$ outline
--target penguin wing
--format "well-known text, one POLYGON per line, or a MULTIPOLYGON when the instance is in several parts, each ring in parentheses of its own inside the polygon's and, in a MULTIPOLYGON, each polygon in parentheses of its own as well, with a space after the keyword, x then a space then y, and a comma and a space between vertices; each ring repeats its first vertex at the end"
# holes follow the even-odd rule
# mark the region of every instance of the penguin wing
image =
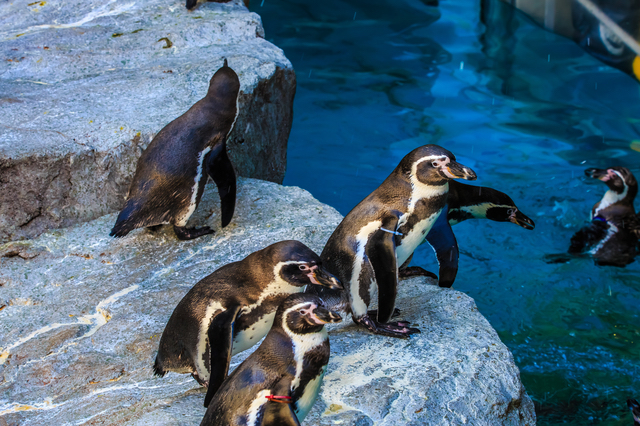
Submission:
POLYGON ((211 400, 221 385, 227 375, 232 354, 233 340, 233 327, 237 316, 241 309, 241 305, 230 305, 226 310, 215 317, 209 326, 208 335, 211 359, 210 360, 210 376, 208 389, 204 402, 204 407, 208 407, 211 400))
POLYGON ((576 254, 584 252, 588 250, 606 237, 609 226, 605 221, 593 220, 589 225, 582 228, 571 237, 570 246, 568 252, 572 254, 576 254))
POLYGON ((383 323, 389 321, 394 311, 397 292, 398 280, 398 269, 396 253, 396 248, 394 236, 397 231, 398 216, 392 216, 384 219, 381 228, 374 233, 369 240, 365 248, 366 254, 373 268, 378 289, 378 316, 377 321, 383 323))
MULTIPOLYGON (((265 406, 264 412, 261 421, 258 426, 300 426, 300 423, 294 410, 294 404, 281 402, 269 401, 265 406)), ((272 395, 277 396, 282 396, 291 397, 291 376, 284 376, 272 389, 272 395)))
POLYGON ((207 174, 213 179, 216 184, 221 202, 221 226, 224 227, 230 223, 235 209, 236 193, 236 177, 233 165, 228 156, 226 148, 226 138, 224 138, 207 157, 206 166, 207 174))
POLYGON ((448 288, 452 286, 457 274, 459 253, 457 242, 447 218, 446 209, 444 209, 427 235, 426 240, 432 247, 436 253, 437 259, 439 263, 439 286, 448 288))

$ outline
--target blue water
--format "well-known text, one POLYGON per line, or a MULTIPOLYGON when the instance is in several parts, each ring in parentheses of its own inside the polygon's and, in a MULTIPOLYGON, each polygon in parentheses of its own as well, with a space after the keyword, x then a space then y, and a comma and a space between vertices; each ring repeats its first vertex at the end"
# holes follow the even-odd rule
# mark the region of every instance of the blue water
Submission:
MULTIPOLYGON (((283 49, 296 70, 298 83, 285 184, 303 187, 344 214, 379 185, 406 153, 418 146, 435 142, 454 152, 460 162, 473 168, 479 177, 475 183, 508 192, 522 211, 536 221, 536 229, 530 232, 515 225, 485 221, 467 221, 454 228, 461 249, 460 268, 454 287, 470 295, 513 353, 526 389, 535 402, 539 424, 590 424, 629 425, 633 423, 625 399, 640 396, 640 260, 624 269, 597 266, 585 258, 565 264, 545 264, 544 255, 565 252, 572 234, 588 220, 590 207, 604 194, 605 186, 585 180, 583 170, 588 167, 626 166, 640 177, 640 154, 629 148, 632 141, 640 139, 640 85, 634 79, 592 58, 571 41, 538 28, 528 18, 495 1, 488 1, 495 13, 483 25, 479 1, 442 1, 434 8, 425 0, 322 0, 254 0, 250 8, 262 16, 267 38, 283 49)), ((437 269, 431 249, 422 245, 412 263, 433 271, 437 269)))

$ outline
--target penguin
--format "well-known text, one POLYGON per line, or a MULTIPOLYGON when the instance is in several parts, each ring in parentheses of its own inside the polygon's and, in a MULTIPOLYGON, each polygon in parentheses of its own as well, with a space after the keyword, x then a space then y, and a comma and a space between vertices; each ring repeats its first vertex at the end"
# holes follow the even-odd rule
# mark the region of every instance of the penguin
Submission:
MULTIPOLYGON (((520 211, 513 201, 507 194, 489 187, 480 187, 466 184, 452 180, 449 184, 449 192, 447 200, 447 222, 441 219, 436 222, 424 241, 434 245, 441 244, 437 239, 442 235, 453 235, 447 228, 469 219, 487 219, 499 222, 510 222, 532 231, 535 227, 534 221, 520 211), (446 228, 441 231, 440 227, 446 228)), ((438 279, 436 275, 417 266, 408 267, 412 257, 411 255, 399 270, 399 278, 405 278, 416 276, 427 276, 438 279)), ((459 255, 456 248, 451 257, 449 268, 452 272, 454 279, 457 272, 459 255)), ((448 282, 440 278, 439 287, 450 287, 453 283, 450 276, 448 282)), ((458 245, 453 239, 447 243, 458 245)))
POLYGON ((640 405, 637 400, 633 399, 628 399, 627 402, 628 407, 632 412, 633 417, 634 421, 634 426, 640 426, 640 405))
POLYGON ((136 228, 149 227, 153 230, 162 224, 172 224, 177 237, 181 240, 187 240, 214 233, 210 227, 186 228, 187 221, 198 206, 209 175, 216 183, 221 201, 221 220, 223 228, 231 221, 235 207, 236 189, 236 176, 226 150, 226 138, 234 126, 238 113, 238 100, 240 84, 237 74, 229 67, 225 58, 224 65, 212 76, 206 96, 195 104, 186 112, 163 128, 151 142, 138 161, 135 174, 124 206, 109 236, 123 237, 136 228))
POLYGON ((156 376, 163 377, 168 370, 178 373, 190 373, 199 383, 215 393, 227 374, 230 360, 232 356, 253 346, 267 333, 273 322, 278 305, 290 294, 302 292, 307 284, 318 285, 337 290, 343 289, 341 283, 323 268, 321 258, 301 242, 291 240, 276 243, 253 253, 242 260, 225 265, 200 281, 187 293, 174 310, 162 334, 157 355, 153 369, 156 376))
MULTIPOLYGON (((477 175, 469 168, 458 163, 452 153, 438 145, 424 145, 407 154, 389 177, 374 191, 349 212, 330 237, 321 255, 324 266, 339 278, 345 287, 345 292, 341 294, 323 289, 308 289, 307 292, 317 294, 327 302, 331 308, 351 312, 354 321, 374 333, 388 336, 405 338, 420 330, 408 327, 406 322, 388 323, 394 311, 398 280, 398 266, 403 265, 442 215, 446 222, 446 206, 450 180, 460 178, 474 181, 477 175), (378 311, 367 312, 375 285, 378 289, 378 311)), ((441 261, 440 276, 448 275, 448 260, 458 248, 445 243, 435 246, 438 257, 441 261)), ((448 233, 440 241, 456 241, 449 226, 448 233)))
POLYGON ((341 322, 342 318, 339 314, 328 309, 322 299, 314 295, 301 293, 289 296, 278 308, 272 328, 259 348, 233 371, 214 395, 207 394, 205 404, 208 408, 200 426, 287 426, 300 425, 312 407, 319 392, 330 356, 330 346, 325 324, 341 322))
POLYGON ((637 181, 633 175, 626 167, 612 167, 607 169, 588 168, 585 172, 586 176, 603 181, 609 188, 602 199, 593 206, 591 213, 591 223, 578 231, 572 236, 568 252, 573 255, 588 254, 595 260, 596 264, 623 267, 634 261, 637 251, 638 238, 640 234, 640 221, 636 215, 633 203, 638 191, 637 181))

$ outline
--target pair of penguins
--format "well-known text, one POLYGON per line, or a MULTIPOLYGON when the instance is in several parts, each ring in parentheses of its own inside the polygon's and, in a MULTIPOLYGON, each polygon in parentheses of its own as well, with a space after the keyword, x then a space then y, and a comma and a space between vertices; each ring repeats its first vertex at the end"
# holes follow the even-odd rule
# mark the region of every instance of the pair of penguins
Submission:
MULTIPOLYGON (((204 403, 209 407, 202 424, 298 424, 307 414, 316 398, 329 357, 329 344, 323 324, 342 320, 332 309, 351 312, 354 320, 375 333, 395 337, 405 337, 419 331, 405 322, 388 323, 394 312, 398 281, 398 267, 408 263, 416 247, 426 239, 435 249, 440 265, 440 286, 451 286, 457 272, 458 248, 450 226, 473 217, 516 223, 527 229, 534 229, 533 221, 520 212, 508 196, 496 190, 465 185, 451 180, 458 178, 472 180, 477 178, 472 170, 456 162, 454 154, 436 145, 428 145, 416 149, 406 156, 381 186, 349 213, 330 238, 320 258, 297 240, 280 242, 252 254, 243 260, 222 267, 198 283, 177 306, 163 333, 154 368, 156 374, 162 376, 168 371, 191 373, 198 382, 209 387, 204 403), (226 379, 231 356, 258 342, 268 332, 267 337, 259 349, 226 379), (375 285, 379 290, 379 311, 367 311, 375 285), (307 285, 307 294, 297 294, 307 285)), ((178 238, 189 239, 212 233, 210 228, 186 228, 187 221, 199 203, 208 175, 216 182, 221 198, 223 227, 230 222, 235 204, 235 174, 226 153, 226 139, 236 121, 239 79, 226 62, 212 77, 207 95, 184 114, 161 130, 141 156, 127 199, 112 231, 112 236, 123 236, 135 228, 172 224, 178 238)), ((408 276, 429 272, 403 269, 408 276)))

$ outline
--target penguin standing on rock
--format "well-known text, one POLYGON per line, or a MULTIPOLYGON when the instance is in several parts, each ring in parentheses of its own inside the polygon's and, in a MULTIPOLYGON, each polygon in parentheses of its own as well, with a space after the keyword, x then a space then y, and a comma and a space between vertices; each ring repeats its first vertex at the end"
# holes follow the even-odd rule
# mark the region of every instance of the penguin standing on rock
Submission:
MULTIPOLYGON (((454 236, 449 228, 463 221, 470 219, 487 219, 499 222, 510 222, 518 225, 527 230, 535 229, 535 223, 530 218, 520 211, 513 201, 508 195, 493 188, 474 186, 451 180, 449 184, 449 192, 447 200, 447 212, 446 221, 440 217, 427 236, 425 241, 434 246, 443 245, 443 237, 454 236)), ((439 287, 451 287, 457 273, 459 255, 457 247, 448 258, 439 257, 439 262, 445 262, 448 272, 447 276, 441 275, 439 281, 439 287)), ((436 275, 417 266, 411 267, 406 266, 411 262, 411 255, 399 271, 400 278, 406 278, 414 276, 428 276, 436 279, 436 275)), ((450 240, 447 244, 457 246, 456 240, 450 240)))
POLYGON ((163 128, 151 142, 138 161, 136 171, 124 206, 110 234, 116 237, 123 237, 136 228, 149 227, 153 229, 162 224, 172 224, 177 237, 182 240, 187 240, 215 232, 210 227, 186 228, 187 221, 198 206, 209 175, 217 185, 221 201, 221 220, 223 228, 230 222, 235 208, 236 188, 236 176, 226 151, 226 138, 233 128, 238 112, 237 106, 240 84, 237 74, 229 67, 225 58, 224 65, 213 76, 206 96, 195 104, 186 112, 163 128))
MULTIPOLYGON (((469 168, 458 163, 452 153, 437 145, 426 145, 414 150, 405 157, 386 180, 348 214, 330 237, 321 255, 324 265, 341 280, 346 290, 341 294, 323 289, 308 289, 307 292, 319 294, 333 309, 349 310, 355 322, 375 333, 395 337, 406 337, 420 330, 408 327, 406 322, 388 323, 394 311, 398 280, 398 267, 404 264, 441 216, 446 220, 446 206, 450 180, 460 178, 474 181, 477 175, 469 168), (375 285, 378 289, 378 311, 367 312, 375 285)), ((440 240, 443 244, 433 244, 439 259, 450 259, 457 250, 455 239, 449 226, 440 240)), ((448 274, 446 261, 441 261, 440 276, 448 274)))
POLYGON ((602 199, 594 205, 591 214, 592 222, 573 235, 568 253, 573 254, 589 254, 594 258, 597 264, 623 267, 634 261, 637 251, 638 238, 640 234, 640 221, 636 216, 633 203, 638 190, 637 181, 631 172, 623 167, 614 167, 606 169, 589 168, 584 173, 591 178, 598 179, 605 183, 609 188, 602 199))
POLYGON ((209 406, 200 426, 299 426, 312 407, 318 394, 330 355, 330 347, 325 324, 341 322, 340 315, 327 309, 323 301, 316 296, 308 294, 296 294, 288 297, 278 308, 272 328, 259 348, 244 361, 224 382, 216 394, 210 396, 208 391, 204 406, 209 406))
POLYGON ((168 371, 191 374, 201 385, 208 386, 210 393, 215 393, 227 374, 230 360, 232 356, 253 346, 267 333, 273 322, 276 311, 281 302, 291 294, 301 292, 307 284, 318 285, 338 290, 343 288, 339 281, 325 270, 318 255, 299 241, 282 241, 255 252, 240 261, 225 265, 197 283, 177 305, 163 332, 153 370, 157 376, 163 376, 168 371))

